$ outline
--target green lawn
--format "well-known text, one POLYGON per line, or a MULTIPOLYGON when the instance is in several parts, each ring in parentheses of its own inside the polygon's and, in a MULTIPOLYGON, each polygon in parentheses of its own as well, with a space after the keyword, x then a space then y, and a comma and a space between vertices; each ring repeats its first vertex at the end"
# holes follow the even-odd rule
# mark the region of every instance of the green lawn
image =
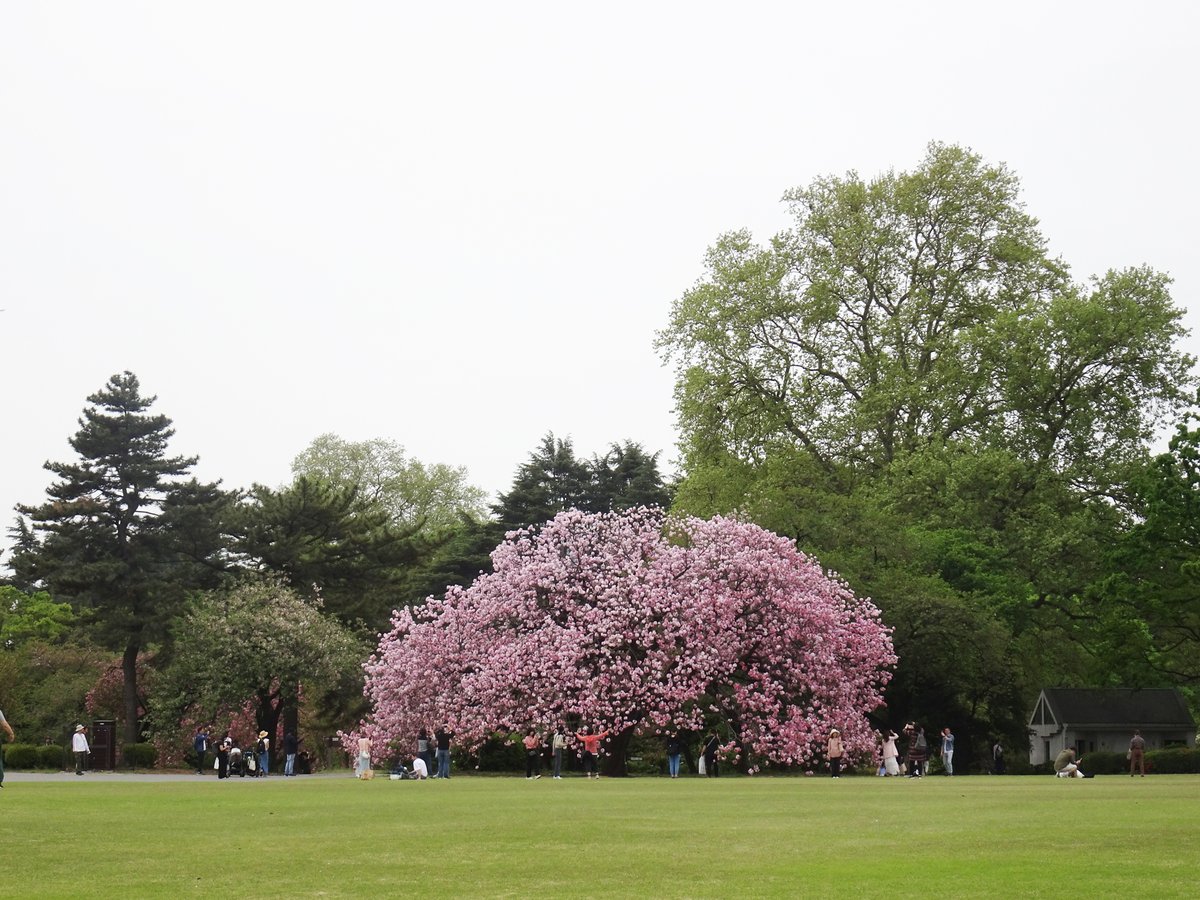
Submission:
POLYGON ((152 783, 133 778, 55 783, 8 782, 0 795, 0 894, 7 896, 184 896, 233 897, 326 896, 524 897, 535 896, 705 897, 768 896, 872 896, 1195 897, 1200 859, 1200 776, 1112 777, 1070 782, 1047 777, 886 779, 773 778, 568 780, 460 777, 448 782, 359 782, 349 777, 152 783))

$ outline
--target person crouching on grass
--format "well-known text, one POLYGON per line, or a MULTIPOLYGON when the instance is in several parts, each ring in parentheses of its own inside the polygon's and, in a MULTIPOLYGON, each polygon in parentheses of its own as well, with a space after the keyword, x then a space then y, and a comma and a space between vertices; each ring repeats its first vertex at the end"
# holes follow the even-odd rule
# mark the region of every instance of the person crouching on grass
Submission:
POLYGON ((1079 767, 1082 758, 1077 760, 1075 750, 1069 747, 1059 753, 1054 763, 1054 770, 1057 778, 1088 778, 1093 776, 1085 775, 1079 767))
POLYGON ((582 732, 576 733, 575 737, 583 743, 582 761, 584 770, 588 778, 599 778, 596 760, 601 741, 608 736, 609 732, 603 732, 592 735, 586 727, 582 732))

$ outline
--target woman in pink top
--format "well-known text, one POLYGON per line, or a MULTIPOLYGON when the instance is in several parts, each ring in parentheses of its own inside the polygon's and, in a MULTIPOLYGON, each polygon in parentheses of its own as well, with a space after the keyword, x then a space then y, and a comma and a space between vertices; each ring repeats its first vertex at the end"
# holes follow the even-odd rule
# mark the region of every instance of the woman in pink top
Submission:
POLYGON ((583 744, 584 748, 582 755, 583 768, 588 778, 599 777, 596 768, 596 756, 599 751, 600 742, 608 736, 609 732, 604 732, 592 734, 587 729, 575 735, 583 744))

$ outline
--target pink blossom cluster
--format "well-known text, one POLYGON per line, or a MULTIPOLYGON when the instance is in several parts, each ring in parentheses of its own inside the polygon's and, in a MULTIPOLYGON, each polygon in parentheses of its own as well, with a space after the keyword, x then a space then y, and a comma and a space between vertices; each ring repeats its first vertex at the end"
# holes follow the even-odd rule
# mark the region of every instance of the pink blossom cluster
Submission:
POLYGON ((718 719, 727 723, 734 737, 724 748, 726 757, 787 764, 806 764, 821 751, 830 728, 838 727, 851 754, 869 754, 874 742, 865 714, 878 706, 896 656, 877 609, 796 549, 790 540, 733 518, 669 518, 660 510, 640 509, 621 513, 564 512, 539 529, 511 532, 492 555, 494 570, 465 589, 454 588, 420 608, 399 610, 364 670, 372 714, 353 735, 343 735, 349 748, 360 734, 371 738, 376 755, 385 756, 389 743, 414 748, 418 729, 447 724, 465 747, 478 746, 493 731, 548 732, 570 719, 606 732, 696 730, 718 719))

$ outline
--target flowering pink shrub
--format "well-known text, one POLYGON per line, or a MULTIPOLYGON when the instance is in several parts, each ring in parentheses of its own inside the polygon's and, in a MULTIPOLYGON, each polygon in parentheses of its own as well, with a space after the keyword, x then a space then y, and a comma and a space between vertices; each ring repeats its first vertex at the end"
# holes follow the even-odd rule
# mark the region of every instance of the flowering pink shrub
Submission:
MULTIPOLYGON (((85 710, 89 718, 111 718, 116 720, 119 728, 124 723, 124 677, 121 658, 116 658, 102 673, 85 697, 85 710)), ((142 697, 152 688, 155 672, 146 654, 139 654, 136 662, 139 690, 138 717, 145 715, 146 710, 142 697)))
POLYGON ((864 714, 878 706, 896 656, 876 608, 801 553, 787 539, 736 519, 668 519, 661 511, 642 509, 608 514, 562 513, 540 529, 514 532, 493 552, 494 571, 415 610, 400 610, 365 667, 372 713, 354 735, 342 735, 350 750, 359 733, 367 735, 381 758, 392 740, 413 747, 418 729, 448 723, 460 744, 475 748, 493 731, 549 731, 570 717, 617 736, 640 730, 697 729, 719 717, 735 735, 724 755, 788 764, 807 763, 822 749, 830 727, 839 727, 850 753, 869 754, 874 742, 864 714))

